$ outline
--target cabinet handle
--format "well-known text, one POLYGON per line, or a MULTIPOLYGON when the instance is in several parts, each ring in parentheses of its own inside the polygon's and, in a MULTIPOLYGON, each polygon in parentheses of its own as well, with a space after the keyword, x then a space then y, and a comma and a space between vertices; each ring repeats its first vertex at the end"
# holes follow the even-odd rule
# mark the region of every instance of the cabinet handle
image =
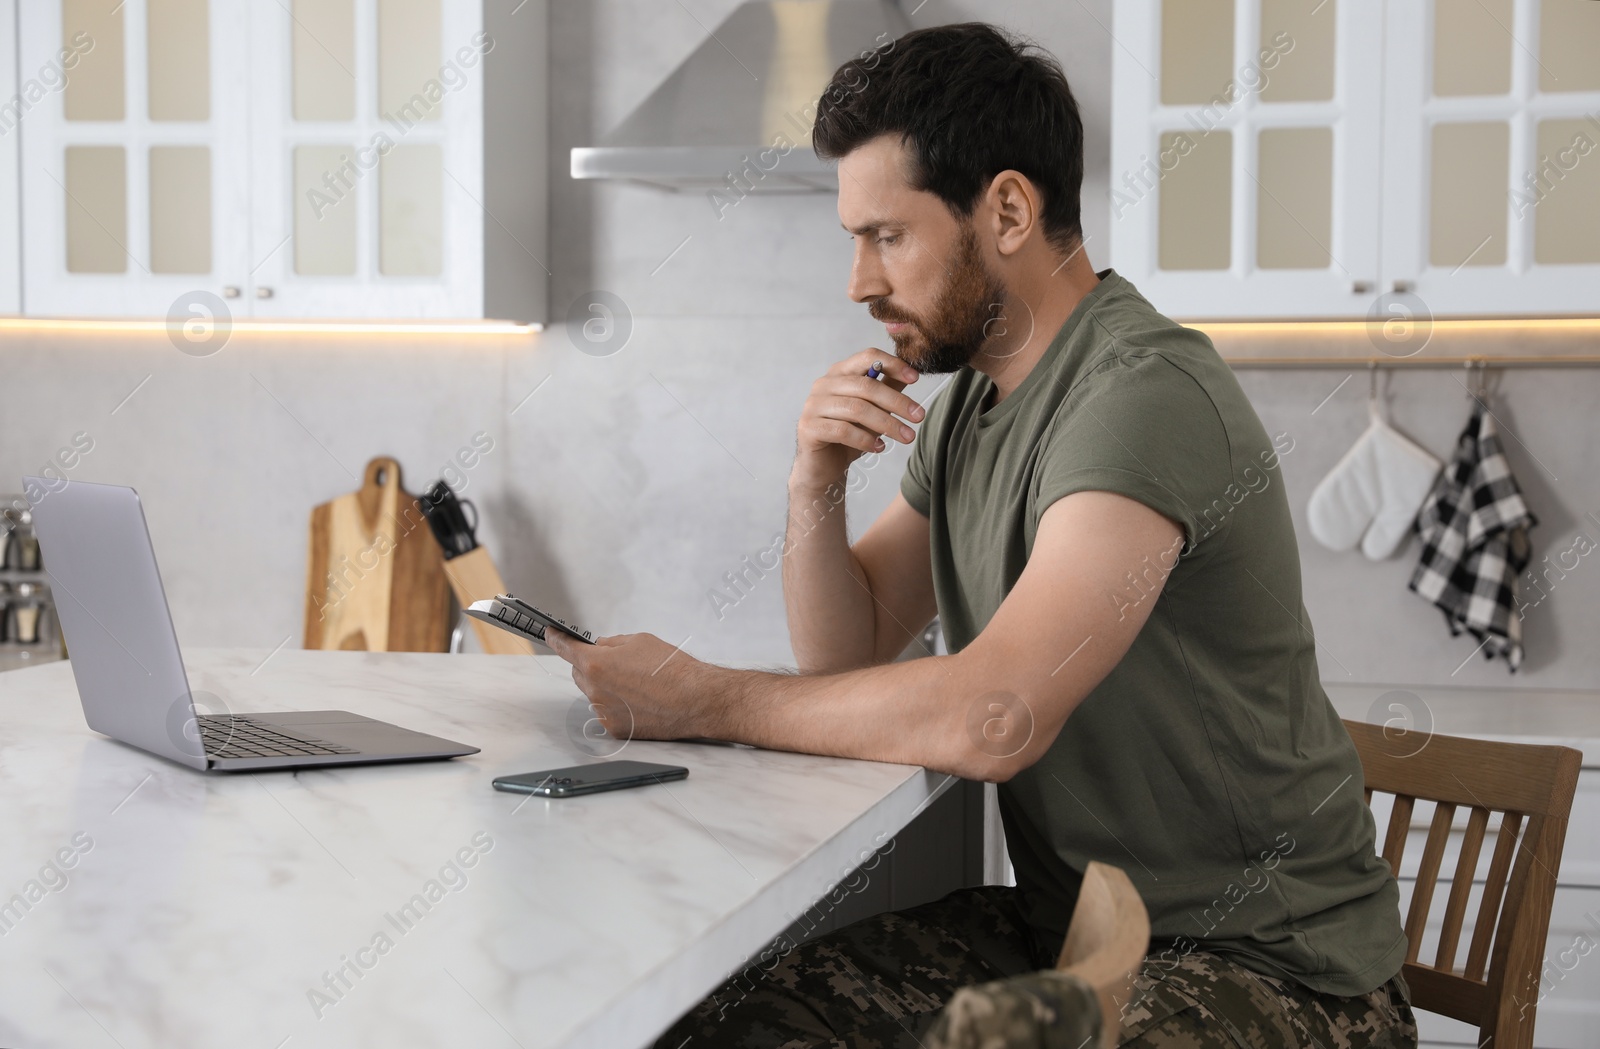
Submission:
POLYGON ((241 289, 237 286, 228 285, 222 289, 223 297, 229 299, 236 299, 240 297, 241 293, 241 289))
POLYGON ((256 297, 259 299, 269 299, 273 297, 274 292, 272 288, 268 286, 258 286, 256 289, 256 297))
POLYGON ((1371 292, 1373 287, 1372 282, 1363 280, 1357 280, 1352 282, 1351 290, 1353 294, 1366 294, 1371 292))
POLYGON ((1400 294, 1411 293, 1414 289, 1414 282, 1407 280, 1395 280, 1392 286, 1393 292, 1400 294))

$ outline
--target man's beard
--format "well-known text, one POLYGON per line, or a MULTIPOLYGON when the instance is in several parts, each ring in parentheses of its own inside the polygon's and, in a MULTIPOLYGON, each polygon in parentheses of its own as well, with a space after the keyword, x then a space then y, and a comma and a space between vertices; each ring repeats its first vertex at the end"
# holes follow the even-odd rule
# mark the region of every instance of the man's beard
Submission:
POLYGON ((891 336, 898 356, 920 372, 935 374, 953 372, 973 361, 987 337, 986 327, 991 319, 998 316, 1007 295, 1003 283, 988 271, 980 252, 976 234, 969 224, 963 228, 955 260, 927 318, 912 315, 878 297, 869 303, 869 313, 880 322, 908 322, 911 329, 891 336))

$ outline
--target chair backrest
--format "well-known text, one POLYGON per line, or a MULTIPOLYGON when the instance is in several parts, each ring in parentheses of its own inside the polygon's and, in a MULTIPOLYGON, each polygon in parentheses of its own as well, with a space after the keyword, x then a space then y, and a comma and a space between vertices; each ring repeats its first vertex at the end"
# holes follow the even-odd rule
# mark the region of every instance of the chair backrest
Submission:
POLYGON ((1416 800, 1432 801, 1435 807, 1404 925, 1409 944, 1403 971, 1414 1006, 1480 1027, 1480 1049, 1528 1049, 1532 1046, 1536 1005, 1556 881, 1582 756, 1572 748, 1474 740, 1345 721, 1362 760, 1368 804, 1375 790, 1395 797, 1381 852, 1398 877, 1416 800), (1445 905, 1438 947, 1430 963, 1418 959, 1441 866, 1458 807, 1469 811, 1445 905), (1467 906, 1491 815, 1498 815, 1495 842, 1464 963, 1457 960, 1467 906))
POLYGON ((1094 989, 1102 1012, 1102 1046, 1115 1046, 1120 1029, 1120 1002, 1129 999, 1133 983, 1147 953, 1150 939, 1149 914, 1127 874, 1119 868, 1093 861, 1088 863, 1056 968, 1082 978, 1094 989))

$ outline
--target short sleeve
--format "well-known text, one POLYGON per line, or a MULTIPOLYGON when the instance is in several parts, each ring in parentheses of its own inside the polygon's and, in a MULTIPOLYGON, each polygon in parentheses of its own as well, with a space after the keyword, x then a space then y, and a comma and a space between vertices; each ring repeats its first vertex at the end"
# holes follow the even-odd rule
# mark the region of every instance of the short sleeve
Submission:
POLYGON ((1209 533, 1201 517, 1214 500, 1223 498, 1232 478, 1231 453, 1227 431, 1209 394, 1191 375, 1159 354, 1128 354, 1115 356, 1084 377, 1062 404, 1046 434, 1035 481, 1034 526, 1054 501, 1081 490, 1111 491, 1136 500, 1181 525, 1185 532, 1185 556, 1209 533))
POLYGON ((951 380, 934 399, 917 431, 901 481, 900 490, 909 505, 924 517, 931 517, 932 495, 932 481, 939 443, 948 439, 950 422, 947 416, 954 404, 964 396, 969 386, 963 375, 951 380))
POLYGON ((924 426, 918 433, 911 447, 911 452, 900 481, 900 490, 909 505, 924 517, 929 517, 931 508, 931 486, 929 481, 928 446, 932 444, 933 432, 924 426))

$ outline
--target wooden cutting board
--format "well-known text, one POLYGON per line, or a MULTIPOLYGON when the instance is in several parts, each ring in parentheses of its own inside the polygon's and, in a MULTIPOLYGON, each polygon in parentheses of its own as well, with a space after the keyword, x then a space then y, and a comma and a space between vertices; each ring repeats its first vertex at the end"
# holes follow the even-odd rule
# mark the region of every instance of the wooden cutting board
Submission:
POLYGON ((448 652, 451 629, 450 592, 441 552, 414 497, 403 490, 400 465, 393 458, 380 456, 367 463, 362 488, 315 507, 311 514, 304 646, 309 649, 448 652))

